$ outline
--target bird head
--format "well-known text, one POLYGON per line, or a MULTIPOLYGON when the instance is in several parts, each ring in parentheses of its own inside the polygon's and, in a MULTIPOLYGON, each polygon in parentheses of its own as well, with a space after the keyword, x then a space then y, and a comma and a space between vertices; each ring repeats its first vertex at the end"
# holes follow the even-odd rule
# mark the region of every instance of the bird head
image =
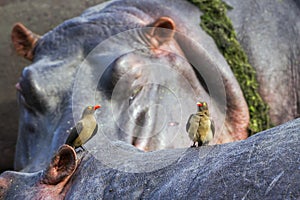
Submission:
POLYGON ((88 106, 84 109, 83 114, 83 116, 90 114, 94 114, 94 112, 98 109, 102 107, 100 105, 96 105, 94 106, 88 106))
POLYGON ((200 111, 198 112, 202 111, 208 110, 208 104, 205 102, 199 102, 201 101, 197 102, 198 111, 200 111))

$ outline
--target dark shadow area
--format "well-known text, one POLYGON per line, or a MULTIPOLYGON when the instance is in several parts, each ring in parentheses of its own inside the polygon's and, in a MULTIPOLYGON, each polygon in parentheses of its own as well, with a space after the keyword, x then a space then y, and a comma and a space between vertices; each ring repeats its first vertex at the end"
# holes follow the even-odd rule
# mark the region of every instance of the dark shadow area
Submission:
POLYGON ((0 128, 1 132, 0 137, 0 173, 5 170, 12 170, 13 168, 13 163, 14 159, 13 159, 15 151, 15 147, 17 138, 18 122, 18 114, 19 114, 16 101, 12 101, 8 102, 1 102, 0 105, 0 128))

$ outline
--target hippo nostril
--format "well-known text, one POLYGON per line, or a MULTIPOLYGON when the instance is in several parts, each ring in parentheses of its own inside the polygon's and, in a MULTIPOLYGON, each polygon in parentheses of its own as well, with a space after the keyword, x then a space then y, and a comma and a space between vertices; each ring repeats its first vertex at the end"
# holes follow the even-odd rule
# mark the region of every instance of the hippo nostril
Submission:
POLYGON ((142 140, 137 137, 132 137, 132 142, 131 144, 137 148, 143 151, 149 151, 149 146, 148 148, 147 140, 142 140))
POLYGON ((148 109, 144 110, 138 113, 137 118, 136 116, 135 121, 136 125, 140 126, 144 126, 147 122, 147 120, 149 117, 148 113, 148 109))
POLYGON ((30 132, 30 133, 34 133, 36 130, 35 126, 32 124, 27 124, 26 126, 26 130, 30 132))
POLYGON ((137 139, 137 137, 132 137, 132 142, 130 143, 134 146, 136 146, 137 142, 138 137, 137 139))

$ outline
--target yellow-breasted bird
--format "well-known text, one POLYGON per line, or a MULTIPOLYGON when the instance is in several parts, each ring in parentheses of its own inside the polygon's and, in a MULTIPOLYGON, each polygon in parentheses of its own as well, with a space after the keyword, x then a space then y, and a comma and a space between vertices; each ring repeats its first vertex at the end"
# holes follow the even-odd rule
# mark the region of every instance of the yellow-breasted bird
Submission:
POLYGON ((80 147, 83 149, 85 149, 81 146, 86 143, 89 140, 97 133, 98 129, 98 125, 96 120, 94 114, 97 109, 101 107, 100 105, 97 105, 93 106, 87 106, 84 110, 81 118, 77 123, 71 130, 70 134, 67 139, 65 143, 71 146, 76 149, 76 148, 80 147))
POLYGON ((210 119, 210 116, 207 103, 205 102, 197 102, 198 110, 199 111, 195 114, 190 115, 190 116, 186 125, 186 131, 187 131, 190 138, 194 143, 191 147, 196 147, 195 143, 198 142, 198 147, 207 144, 213 139, 215 130, 214 123, 212 119, 210 119))

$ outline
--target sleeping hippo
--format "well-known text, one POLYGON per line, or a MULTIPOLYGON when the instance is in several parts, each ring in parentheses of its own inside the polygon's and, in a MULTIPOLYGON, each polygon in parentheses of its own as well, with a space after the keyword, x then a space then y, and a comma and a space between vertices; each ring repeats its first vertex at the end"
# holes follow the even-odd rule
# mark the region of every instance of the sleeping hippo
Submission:
MULTIPOLYGON (((59 186, 60 181, 65 180, 60 194, 64 194, 65 185, 71 184, 68 180, 75 170, 75 152, 67 146, 59 147, 64 144, 70 130, 79 119, 84 106, 100 103, 103 109, 96 116, 99 128, 95 137, 86 144, 87 149, 101 162, 108 161, 104 149, 116 149, 119 140, 134 146, 126 146, 126 156, 130 157, 131 152, 140 151, 155 151, 163 149, 180 148, 178 156, 191 144, 185 129, 188 116, 196 111, 196 102, 200 100, 208 102, 210 112, 215 123, 216 129, 215 137, 211 144, 223 143, 246 139, 249 120, 249 111, 242 92, 230 68, 212 40, 199 26, 201 13, 198 8, 183 0, 150 1, 142 0, 125 0, 108 2, 88 9, 82 15, 66 21, 43 36, 36 35, 20 23, 15 25, 12 32, 12 39, 17 52, 33 62, 24 69, 19 82, 16 87, 19 92, 20 118, 18 141, 16 150, 15 169, 25 172, 37 172, 33 176, 43 176, 39 171, 48 167, 45 184, 59 186), (55 177, 55 169, 64 171, 62 178, 55 177)), ((292 103, 287 100, 278 101, 262 92, 264 98, 270 105, 273 122, 277 124, 296 117, 299 112, 299 101, 295 100, 299 94, 295 91, 291 91, 292 103), (285 118, 279 117, 284 111, 288 113, 285 118)), ((252 35, 247 35, 247 27, 239 27, 239 14, 243 16, 249 11, 246 7, 237 6, 240 10, 233 10, 228 13, 237 26, 239 37, 242 42, 251 42, 252 35)), ((299 74, 299 64, 296 59, 300 44, 294 43, 285 51, 295 53, 285 66, 292 68, 293 80, 288 88, 296 88, 299 74)), ((268 73, 258 73, 258 80, 267 85, 265 74, 271 76, 278 72, 267 69, 268 73)), ((299 39, 299 24, 291 17, 288 23, 295 25, 292 34, 299 39)), ((297 13, 300 9, 295 5, 292 10, 289 6, 282 8, 285 13, 297 13)), ((249 56, 254 64, 259 63, 258 58, 249 56)), ((292 5, 292 1, 280 3, 284 5, 292 5)), ((236 6, 235 1, 228 1, 229 5, 236 6)), ((122 155, 118 150, 111 156, 122 155)), ((180 157, 173 157, 171 163, 180 157)), ((272 3, 275 7, 280 2, 272 3)), ((268 8, 268 4, 260 3, 268 8)), ((279 34, 283 29, 277 29, 279 34)), ((264 90, 262 84, 260 91, 264 90)), ((281 20, 281 15, 276 16, 281 20)), ((258 52, 255 48, 252 52, 258 52)))

